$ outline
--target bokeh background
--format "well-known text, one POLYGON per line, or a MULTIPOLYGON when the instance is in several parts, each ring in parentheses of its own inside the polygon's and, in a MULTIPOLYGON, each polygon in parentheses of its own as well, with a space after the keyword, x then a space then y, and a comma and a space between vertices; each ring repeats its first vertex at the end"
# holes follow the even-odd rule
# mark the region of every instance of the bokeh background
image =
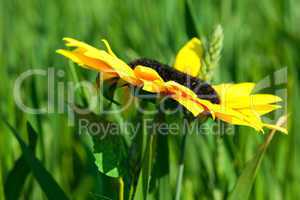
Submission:
MULTIPOLYGON (((105 0, 66 0, 62 1, 56 0, 47 1, 33 0, 0 0, 0 107, 1 113, 15 128, 27 143, 26 121, 30 122, 38 133, 36 155, 67 195, 73 199, 115 199, 117 186, 114 180, 99 173, 94 165, 88 135, 78 135, 76 128, 68 126, 66 114, 57 113, 34 115, 24 113, 15 104, 13 93, 14 82, 19 75, 26 70, 52 67, 64 70, 66 74, 57 81, 68 81, 72 79, 68 61, 55 53, 55 50, 63 46, 62 38, 66 36, 75 38, 100 47, 102 38, 107 38, 116 54, 126 61, 139 57, 150 57, 172 65, 177 50, 188 40, 185 28, 184 5, 182 0, 109 1, 105 0)), ((250 199, 300 199, 300 161, 297 155, 300 151, 300 138, 297 130, 300 118, 299 114, 300 38, 300 0, 244 0, 240 1, 228 0, 190 0, 198 32, 202 38, 209 36, 217 24, 221 24, 224 30, 224 45, 219 68, 213 81, 215 83, 252 81, 257 83, 281 68, 288 67, 288 82, 283 85, 288 91, 289 135, 276 134, 270 144, 262 161, 250 193, 250 199)), ((184 199, 226 199, 233 190, 240 174, 263 142, 267 135, 258 134, 249 128, 235 128, 235 135, 219 137, 210 135, 202 136, 192 136, 187 145, 186 165, 182 192, 184 199)), ((1 120, 0 125, 0 199, 4 199, 4 188, 6 180, 21 154, 21 150, 13 134, 1 120)), ((157 199, 172 199, 175 189, 178 147, 173 142, 169 147, 170 159, 169 174, 160 181, 159 188, 151 197, 157 199)), ((47 105, 47 81, 41 78, 27 80, 22 88, 22 96, 25 103, 34 107, 47 105)), ((46 199, 46 195, 31 172, 20 192, 20 199, 46 199)), ((78 69, 79 79, 94 81, 97 74, 78 69)), ((278 86, 271 86, 271 90, 278 86)))

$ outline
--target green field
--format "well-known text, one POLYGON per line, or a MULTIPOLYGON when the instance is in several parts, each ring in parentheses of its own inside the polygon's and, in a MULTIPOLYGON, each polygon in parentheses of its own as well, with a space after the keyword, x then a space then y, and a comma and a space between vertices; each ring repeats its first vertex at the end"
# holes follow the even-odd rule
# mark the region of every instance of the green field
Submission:
MULTIPOLYGON (((300 159, 297 155, 300 151, 300 137, 297 130, 300 116, 299 110, 300 44, 300 0, 191 0, 187 10, 184 0, 130 0, 126 1, 114 0, 77 0, 53 1, 29 0, 0 0, 0 104, 1 118, 0 123, 0 199, 60 199, 66 196, 71 199, 159 199, 166 200, 175 198, 181 135, 158 136, 152 137, 143 129, 133 141, 125 137, 126 145, 137 145, 129 151, 129 165, 125 167, 118 160, 125 152, 122 145, 115 141, 96 145, 95 149, 107 153, 109 164, 114 165, 116 161, 121 167, 119 174, 127 170, 136 172, 130 180, 137 179, 135 187, 124 174, 124 187, 115 173, 106 175, 100 172, 95 164, 91 137, 87 134, 80 134, 77 126, 70 126, 67 97, 71 92, 60 87, 70 82, 86 81, 95 82, 97 73, 81 68, 54 52, 63 46, 62 37, 72 37, 103 49, 102 38, 107 39, 117 55, 127 62, 140 57, 153 58, 167 64, 172 65, 177 52, 188 39, 193 19, 199 38, 208 43, 215 28, 219 23, 225 32, 220 62, 212 80, 214 84, 228 82, 255 82, 261 84, 265 92, 272 93, 279 90, 289 97, 284 99, 283 113, 288 113, 288 135, 277 133, 267 146, 268 130, 263 134, 259 134, 252 128, 234 126, 234 134, 221 135, 210 132, 204 135, 191 134, 187 136, 185 156, 185 164, 181 192, 181 199, 280 199, 300 199, 300 159), (14 91, 17 79, 23 73, 31 69, 45 70, 50 69, 64 74, 54 75, 52 100, 53 111, 42 114, 31 114, 23 111, 17 106, 14 91), (66 97, 62 105, 58 101, 61 96, 66 97), (276 76, 284 77, 282 81, 276 82, 276 76), (16 134, 7 126, 6 122, 11 124, 16 134)), ((21 87, 22 102, 31 108, 40 108, 49 105, 49 81, 44 76, 33 76, 25 80, 21 87)), ((100 114, 85 116, 94 121, 109 120, 115 121, 120 125, 125 122, 137 123, 141 118, 138 112, 131 108, 126 112, 108 115, 104 117, 100 114)), ((90 99, 83 90, 74 91, 76 102, 84 107, 90 99)), ((116 109, 119 105, 111 104, 99 95, 104 106, 110 109, 116 109)), ((180 123, 176 116, 164 114, 163 120, 180 123)), ((124 91, 118 90, 115 98, 122 101, 124 91)), ((271 115, 270 119, 277 119, 278 115, 271 115)), ((151 105, 145 104, 149 110, 153 109, 151 105)), ((214 123, 210 119, 207 123, 214 123)))

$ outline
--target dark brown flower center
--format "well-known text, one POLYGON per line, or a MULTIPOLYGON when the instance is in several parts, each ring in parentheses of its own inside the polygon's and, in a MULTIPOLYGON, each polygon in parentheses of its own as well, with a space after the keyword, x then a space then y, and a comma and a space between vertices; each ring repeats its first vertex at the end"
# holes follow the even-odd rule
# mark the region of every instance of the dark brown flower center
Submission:
POLYGON ((155 60, 143 58, 139 59, 137 59, 129 63, 129 65, 133 68, 137 66, 138 65, 140 65, 154 69, 160 75, 164 81, 175 81, 178 83, 187 87, 195 92, 199 98, 207 100, 215 104, 219 104, 220 100, 218 95, 211 85, 200 79, 196 78, 184 73, 177 70, 165 64, 161 64, 161 63, 155 60))

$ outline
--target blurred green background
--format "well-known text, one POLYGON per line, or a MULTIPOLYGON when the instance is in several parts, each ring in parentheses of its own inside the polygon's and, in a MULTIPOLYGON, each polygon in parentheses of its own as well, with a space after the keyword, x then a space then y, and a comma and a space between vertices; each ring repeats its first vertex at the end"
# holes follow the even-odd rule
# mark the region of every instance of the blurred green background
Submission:
MULTIPOLYGON (((68 126, 67 115, 57 113, 38 115, 32 115, 22 112, 15 104, 13 93, 15 79, 26 70, 52 67, 65 70, 66 75, 57 81, 67 81, 72 80, 71 72, 68 67, 68 61, 54 52, 63 46, 62 38, 67 36, 79 39, 95 46, 102 45, 100 39, 106 38, 118 56, 127 61, 140 57, 154 58, 165 63, 172 63, 177 51, 188 39, 185 28, 184 15, 184 2, 179 0, 139 0, 122 1, 92 0, 88 1, 78 0, 51 1, 31 0, 0 0, 0 69, 1 73, 0 96, 0 105, 1 115, 5 117, 27 141, 26 121, 30 121, 38 134, 37 156, 67 195, 73 199, 115 199, 117 187, 115 181, 99 173, 94 166, 88 136, 79 135, 74 127, 68 126)), ((299 106, 300 46, 300 0, 245 0, 241 1, 227 0, 192 0, 190 5, 201 37, 209 36, 217 24, 221 24, 224 30, 224 46, 219 68, 213 83, 250 81, 258 82, 283 67, 288 67, 288 83, 283 86, 288 90, 289 135, 276 134, 266 152, 251 191, 250 199, 300 199, 300 160, 297 155, 300 151, 300 139, 297 129, 299 121, 299 106)), ((236 128, 234 135, 219 137, 210 135, 194 136, 187 141, 187 152, 182 194, 185 199, 226 199, 233 189, 248 160, 252 158, 267 135, 258 134, 249 128, 236 128)), ((8 175, 21 154, 21 150, 15 138, 1 120, 0 125, 0 200, 4 198, 4 186, 8 175)), ((36 78, 25 82, 22 88, 22 96, 25 103, 36 107, 47 105, 48 101, 47 81, 41 78, 36 78)), ((173 143, 169 144, 170 161, 170 173, 160 181, 159 190, 149 198, 172 199, 175 189, 178 147, 173 143)), ((46 199, 45 195, 31 173, 21 191, 21 199, 46 199)), ((94 81, 97 74, 78 69, 80 79, 94 81)))

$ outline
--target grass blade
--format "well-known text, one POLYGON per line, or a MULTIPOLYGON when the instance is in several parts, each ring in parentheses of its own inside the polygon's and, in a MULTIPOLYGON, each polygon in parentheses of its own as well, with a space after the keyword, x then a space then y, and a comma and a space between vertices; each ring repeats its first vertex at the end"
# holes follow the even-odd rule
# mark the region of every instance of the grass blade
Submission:
POLYGON ((185 10, 185 20, 186 32, 189 38, 198 37, 198 32, 196 26, 195 19, 194 21, 192 10, 190 5, 189 0, 185 0, 185 6, 184 4, 185 10))
MULTIPOLYGON (((6 179, 4 187, 5 195, 6 199, 11 200, 19 199, 22 189, 28 176, 30 172, 30 168, 27 163, 24 155, 22 154, 20 158, 16 161, 14 166, 12 170, 9 173, 6 179)), ((27 125, 27 129, 29 140, 29 148, 33 151, 31 152, 35 152, 35 150, 37 142, 37 134, 28 121, 27 125)))
POLYGON ((148 139, 147 140, 147 144, 143 159, 142 166, 139 176, 135 194, 134 199, 144 199, 146 200, 148 198, 149 186, 151 178, 151 171, 153 163, 153 156, 154 152, 153 152, 156 140, 156 135, 149 135, 148 139))
MULTIPOLYGON (((249 161, 248 162, 245 167, 237 181, 237 183, 234 189, 229 198, 231 200, 241 200, 248 199, 257 173, 263 158, 268 147, 276 131, 272 130, 267 137, 264 142, 259 149, 255 156, 249 161)), ((278 126, 281 126, 286 123, 287 118, 288 117, 284 116, 280 118, 279 119, 277 123, 278 126)))
POLYGON ((9 129, 10 129, 14 136, 17 140, 21 148, 25 160, 32 171, 33 174, 42 189, 48 198, 49 199, 56 199, 67 200, 68 198, 66 195, 51 175, 43 166, 41 163, 41 161, 36 158, 32 151, 19 135, 17 131, 2 117, 2 119, 9 129))

